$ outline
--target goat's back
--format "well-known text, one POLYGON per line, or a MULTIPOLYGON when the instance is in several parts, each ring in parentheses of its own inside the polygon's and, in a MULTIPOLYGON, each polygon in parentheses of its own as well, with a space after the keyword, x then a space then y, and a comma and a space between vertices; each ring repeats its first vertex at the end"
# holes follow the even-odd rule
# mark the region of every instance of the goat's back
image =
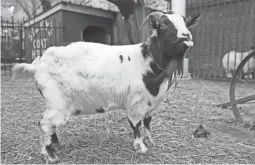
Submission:
MULTIPOLYGON (((65 101, 73 105, 76 109, 81 109, 85 107, 91 107, 90 109, 106 106, 111 103, 122 104, 126 98, 128 93, 135 93, 139 91, 143 93, 145 91, 145 87, 142 81, 142 76, 149 68, 149 61, 145 60, 141 53, 140 44, 123 46, 111 46, 95 43, 77 42, 64 47, 52 47, 46 50, 40 60, 40 62, 36 67, 35 78, 38 84, 44 89, 47 96, 56 102, 60 98, 65 97, 65 101), (53 98, 52 91, 57 96, 53 98)), ((62 100, 61 104, 66 104, 62 100)))

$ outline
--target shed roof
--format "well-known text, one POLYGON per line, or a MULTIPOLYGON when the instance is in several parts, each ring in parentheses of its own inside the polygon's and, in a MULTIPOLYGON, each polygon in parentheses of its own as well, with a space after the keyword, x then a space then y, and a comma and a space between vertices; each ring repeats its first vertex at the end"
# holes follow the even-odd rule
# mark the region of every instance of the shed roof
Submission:
POLYGON ((52 4, 52 6, 56 6, 55 5, 62 2, 71 4, 84 6, 88 7, 92 7, 93 8, 105 10, 114 12, 118 12, 119 10, 117 6, 113 4, 106 0, 54 0, 52 4))
MULTIPOLYGON (((33 19, 25 23, 26 26, 30 25, 28 24, 33 24, 45 18, 58 11, 59 10, 65 10, 77 12, 87 14, 89 14, 94 13, 91 15, 94 15, 108 18, 113 19, 113 12, 119 12, 119 8, 114 4, 110 2, 107 0, 54 0, 51 5, 52 7, 51 9, 45 12, 38 15, 33 19)), ((149 8, 163 11, 167 11, 169 6, 167 0, 143 0, 144 4, 145 7, 149 8)))
MULTIPOLYGON (((92 7, 93 8, 105 10, 113 12, 119 12, 119 11, 118 7, 114 4, 110 2, 107 0, 54 0, 52 4, 52 6, 56 6, 55 5, 62 2, 76 5, 80 5, 88 7, 92 7)), ((146 7, 153 9, 164 11, 167 11, 168 6, 168 2, 165 0, 144 0, 145 6, 146 7)))

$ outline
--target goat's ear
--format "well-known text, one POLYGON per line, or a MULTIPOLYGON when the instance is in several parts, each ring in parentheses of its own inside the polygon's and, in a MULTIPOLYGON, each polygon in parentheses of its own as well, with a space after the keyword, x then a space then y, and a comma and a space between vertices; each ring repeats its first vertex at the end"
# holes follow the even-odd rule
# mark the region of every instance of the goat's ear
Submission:
POLYGON ((194 26, 198 23, 201 18, 201 13, 199 12, 200 13, 193 14, 187 18, 186 19, 186 25, 189 29, 190 28, 194 26))
POLYGON ((152 29, 156 29, 158 24, 158 20, 154 15, 150 15, 149 18, 149 22, 150 26, 152 29))

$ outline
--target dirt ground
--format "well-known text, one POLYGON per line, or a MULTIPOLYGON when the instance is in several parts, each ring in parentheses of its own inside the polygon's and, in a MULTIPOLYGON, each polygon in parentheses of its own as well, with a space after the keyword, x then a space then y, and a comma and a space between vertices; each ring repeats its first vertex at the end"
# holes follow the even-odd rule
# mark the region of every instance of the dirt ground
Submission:
MULTIPOLYGON (((255 164, 255 139, 254 132, 249 130, 255 118, 255 104, 248 104, 240 105, 241 109, 241 113, 245 121, 244 123, 235 127, 232 112, 228 109, 223 109, 215 107, 212 105, 225 102, 229 100, 228 93, 230 83, 224 82, 216 82, 197 80, 185 80, 178 85, 175 91, 169 95, 169 104, 162 102, 160 106, 154 113, 151 125, 152 129, 152 135, 156 145, 150 148, 147 154, 136 154, 133 149, 133 134, 125 115, 125 111, 120 110, 98 115, 73 117, 68 123, 60 127, 58 133, 63 146, 59 153, 61 156, 61 163, 73 164, 76 163, 88 164, 141 163, 161 164, 166 163, 170 164, 181 163, 244 163, 255 164), (195 130, 201 123, 211 135, 207 138, 196 138, 192 135, 195 130)), ((31 80, 19 79, 14 82, 6 81, 10 78, 2 77, 1 92, 1 164, 40 164, 45 163, 38 151, 38 140, 39 130, 36 123, 41 119, 44 109, 44 103, 42 98, 31 80)), ((247 96, 255 92, 255 85, 251 86, 243 84, 238 84, 237 89, 238 97, 247 96)))

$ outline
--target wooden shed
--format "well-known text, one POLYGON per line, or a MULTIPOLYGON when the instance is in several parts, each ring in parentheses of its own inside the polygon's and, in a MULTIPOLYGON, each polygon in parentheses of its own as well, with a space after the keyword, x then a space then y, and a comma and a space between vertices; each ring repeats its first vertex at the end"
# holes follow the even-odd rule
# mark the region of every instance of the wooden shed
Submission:
POLYGON ((113 4, 105 0, 100 0, 95 3, 88 3, 94 1, 84 1, 62 0, 54 1, 53 5, 51 9, 37 16, 32 20, 25 23, 25 40, 26 58, 29 63, 36 57, 40 55, 50 46, 66 45, 71 42, 78 41, 91 41, 95 42, 108 44, 112 44, 113 26, 114 19, 118 8, 113 4))

